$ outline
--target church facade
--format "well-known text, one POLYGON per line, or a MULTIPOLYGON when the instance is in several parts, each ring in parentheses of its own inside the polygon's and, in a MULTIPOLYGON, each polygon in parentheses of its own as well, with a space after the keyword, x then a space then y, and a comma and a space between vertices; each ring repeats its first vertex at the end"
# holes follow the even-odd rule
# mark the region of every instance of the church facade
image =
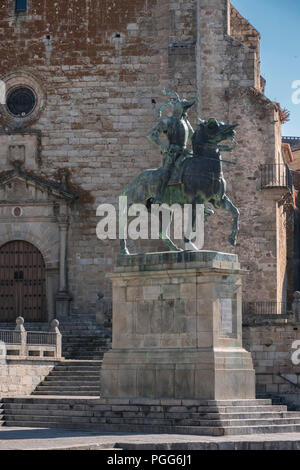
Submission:
MULTIPOLYGON (((0 34, 1 46, 0 77, 5 88, 5 98, 0 106, 0 321, 11 322, 20 314, 28 321, 47 321, 57 316, 72 313, 95 313, 97 309, 97 292, 103 290, 107 299, 111 297, 111 285, 108 275, 112 270, 119 247, 118 241, 97 240, 97 206, 106 203, 118 204, 120 192, 143 169, 160 167, 162 157, 145 137, 157 122, 156 114, 165 99, 161 92, 163 87, 173 90, 186 99, 197 99, 197 104, 189 116, 195 128, 198 119, 214 117, 227 123, 239 123, 237 134, 238 146, 230 157, 235 165, 224 165, 228 196, 240 210, 241 220, 238 244, 233 248, 227 241, 233 221, 228 213, 219 211, 207 222, 204 248, 238 254, 242 267, 250 271, 244 282, 244 301, 250 305, 268 304, 274 313, 279 313, 293 291, 293 278, 289 264, 292 254, 292 237, 286 229, 291 201, 288 154, 282 150, 281 126, 286 116, 280 105, 269 100, 264 93, 265 80, 260 76, 260 35, 227 0, 132 0, 128 2, 108 0, 74 0, 59 2, 48 0, 3 0, 0 9, 0 34)), ((136 244, 134 250, 164 249, 163 245, 149 241, 136 244)))

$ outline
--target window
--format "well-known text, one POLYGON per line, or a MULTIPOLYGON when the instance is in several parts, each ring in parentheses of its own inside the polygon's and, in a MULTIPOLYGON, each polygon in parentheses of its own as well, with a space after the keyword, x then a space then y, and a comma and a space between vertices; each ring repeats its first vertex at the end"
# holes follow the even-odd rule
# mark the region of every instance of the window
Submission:
POLYGON ((16 88, 9 92, 7 98, 7 107, 11 114, 17 117, 22 117, 26 116, 32 112, 34 108, 36 103, 36 99, 35 95, 31 89, 24 87, 19 87, 21 88, 16 88))
POLYGON ((23 12, 27 11, 27 0, 16 0, 15 7, 16 12, 23 12))

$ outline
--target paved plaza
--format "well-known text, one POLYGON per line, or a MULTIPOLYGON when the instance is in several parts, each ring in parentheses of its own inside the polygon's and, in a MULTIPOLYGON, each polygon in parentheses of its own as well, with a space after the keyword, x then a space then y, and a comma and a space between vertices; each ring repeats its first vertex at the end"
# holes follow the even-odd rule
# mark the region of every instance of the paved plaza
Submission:
POLYGON ((59 429, 1 427, 0 432, 0 450, 122 450, 151 450, 155 451, 162 450, 281 450, 300 450, 300 437, 299 433, 253 435, 245 436, 212 437, 208 436, 191 436, 163 434, 141 434, 85 432, 59 429))

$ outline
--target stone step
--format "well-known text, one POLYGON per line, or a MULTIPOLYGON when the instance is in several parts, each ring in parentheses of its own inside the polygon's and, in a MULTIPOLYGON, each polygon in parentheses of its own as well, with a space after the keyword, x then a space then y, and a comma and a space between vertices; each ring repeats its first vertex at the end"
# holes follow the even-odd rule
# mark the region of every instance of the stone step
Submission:
POLYGON ((111 349, 111 345, 106 343, 103 343, 99 341, 89 341, 89 337, 85 336, 85 341, 80 342, 80 341, 65 343, 63 343, 63 347, 65 351, 70 350, 76 349, 77 350, 92 351, 96 349, 105 351, 111 349))
POLYGON ((104 354, 109 350, 107 349, 101 349, 95 348, 91 351, 86 351, 82 348, 79 349, 75 348, 74 349, 64 350, 63 351, 64 356, 62 357, 70 358, 74 358, 78 359, 79 357, 88 360, 93 360, 95 357, 95 360, 99 360, 103 359, 104 354), (69 355, 69 357, 67 356, 65 355, 69 355))
POLYGON ((35 389, 35 393, 42 392, 52 392, 49 394, 54 395, 56 391, 57 392, 64 392, 65 390, 74 391, 78 390, 87 392, 91 390, 96 391, 98 391, 100 396, 100 381, 99 383, 94 381, 95 382, 77 382, 75 386, 73 382, 66 382, 57 384, 54 382, 51 386, 51 382, 50 384, 41 384, 35 389))
POLYGON ((71 376, 78 377, 78 376, 83 377, 87 377, 91 376, 96 377, 94 376, 100 377, 100 368, 95 368, 95 370, 83 370, 77 371, 77 369, 73 370, 59 370, 51 371, 47 378, 54 377, 58 377, 56 378, 62 377, 66 377, 66 378, 71 376))
POLYGON ((71 367, 67 369, 56 369, 50 372, 49 376, 53 376, 54 375, 58 377, 61 376, 73 376, 71 375, 78 376, 97 376, 95 375, 100 376, 101 367, 97 367, 93 368, 89 367, 90 368, 73 368, 71 367))
POLYGON ((65 337, 73 337, 78 334, 79 336, 83 336, 85 334, 97 336, 101 338, 110 338, 110 334, 106 332, 104 332, 100 329, 96 328, 93 326, 89 326, 82 324, 76 324, 78 325, 73 324, 75 325, 70 325, 70 327, 69 328, 65 328, 60 325, 59 328, 61 333, 65 335, 65 337))
MULTIPOLYGON (((118 411, 115 409, 111 410, 111 408, 118 408, 105 405, 94 405, 82 404, 72 405, 67 403, 58 405, 44 404, 29 404, 25 403, 7 403, 5 406, 6 413, 16 412, 21 409, 23 413, 56 414, 58 410, 69 413, 80 414, 84 413, 88 416, 108 417, 109 416, 113 417, 116 416, 120 418, 145 418, 145 411, 118 411)), ((232 415, 228 414, 208 413, 207 414, 193 413, 163 412, 147 411, 146 416, 150 419, 157 419, 164 418, 174 420, 188 420, 195 421, 199 424, 200 423, 208 422, 213 423, 220 422, 225 426, 229 421, 238 424, 237 421, 249 419, 253 421, 264 420, 268 421, 282 419, 295 419, 300 420, 300 412, 272 413, 256 413, 241 415, 237 413, 232 415)))
MULTIPOLYGON (((220 419, 220 425, 224 427, 230 427, 253 426, 258 426, 279 425, 300 424, 300 416, 295 418, 290 417, 286 418, 282 417, 278 418, 264 418, 266 419, 261 418, 247 419, 242 420, 238 419, 228 420, 220 419)), ((211 421, 208 420, 200 422, 204 425, 210 425, 211 421)), ((182 425, 186 424, 182 420, 182 425)))
POLYGON ((95 417, 93 411, 83 410, 82 411, 78 410, 74 411, 69 409, 65 410, 60 410, 54 409, 50 410, 38 409, 22 409, 14 410, 16 409, 7 409, 5 412, 5 419, 9 419, 11 416, 11 419, 16 419, 24 416, 35 417, 36 420, 38 416, 46 418, 50 417, 59 417, 61 418, 70 417, 74 418, 79 417, 85 417, 85 420, 88 422, 90 418, 95 417))
MULTIPOLYGON (((70 342, 75 344, 76 343, 84 343, 84 340, 85 342, 87 335, 85 334, 86 335, 81 334, 83 335, 79 335, 67 336, 68 335, 63 336, 63 338, 66 343, 70 342)), ((88 335, 89 342, 90 341, 100 343, 105 345, 111 341, 109 338, 105 338, 101 336, 97 335, 88 335)))
POLYGON ((92 396, 99 397, 100 393, 100 372, 102 361, 82 361, 76 360, 74 361, 65 361, 58 363, 39 385, 37 386, 32 395, 69 396, 92 396))
MULTIPOLYGON (((55 421, 51 422, 45 421, 34 421, 28 420, 26 421, 10 421, 6 422, 6 426, 21 427, 59 428, 77 430, 85 430, 83 429, 105 432, 124 432, 133 433, 137 431, 137 427, 134 425, 128 425, 124 424, 120 425, 86 423, 82 422, 82 423, 67 422, 60 423, 55 421)), ((200 431, 198 427, 193 428, 185 427, 175 427, 175 428, 168 426, 138 426, 138 433, 150 433, 148 434, 162 433, 175 434, 173 433, 184 434, 202 435, 213 436, 221 436, 224 434, 222 429, 214 428, 204 428, 200 431)))
POLYGON ((53 369, 47 377, 51 377, 55 375, 57 377, 68 377, 73 375, 78 377, 79 375, 82 377, 89 376, 93 376, 97 375, 99 378, 100 374, 101 367, 97 367, 93 368, 91 367, 87 368, 83 368, 73 367, 75 368, 61 369, 53 369))
MULTIPOLYGON (((207 400, 184 400, 180 402, 186 405, 175 406, 176 401, 168 400, 135 400, 136 404, 130 404, 129 400, 116 400, 108 404, 105 400, 99 400, 98 395, 99 391, 95 392, 91 391, 91 387, 82 386, 75 386, 63 391, 61 387, 55 394, 64 396, 60 398, 44 398, 38 395, 30 398, 3 398, 0 410, 0 416, 7 426, 51 427, 79 429, 96 429, 108 432, 112 431, 123 432, 141 432, 156 433, 161 432, 202 435, 236 435, 240 434, 288 432, 300 432, 300 412, 287 412, 286 407, 281 405, 271 406, 270 400, 243 400, 235 401, 225 400, 221 401, 207 400), (62 395, 77 396, 73 400, 62 395), (86 398, 88 393, 96 398, 86 398), (79 396, 86 396, 80 400, 79 396)), ((52 393, 55 388, 51 386, 46 388, 45 394, 52 393)), ((38 390, 35 394, 43 395, 38 390)))
POLYGON ((246 426, 231 428, 203 427, 195 426, 178 426, 156 425, 137 425, 118 423, 119 424, 99 423, 87 423, 83 420, 72 422, 62 419, 61 421, 56 418, 43 420, 42 418, 39 420, 24 419, 16 420, 10 419, 6 421, 6 426, 23 427, 48 427, 52 428, 100 430, 104 432, 130 432, 153 433, 188 434, 208 436, 237 435, 275 433, 291 433, 300 431, 300 425, 283 425, 261 426, 246 426))
POLYGON ((290 418, 264 419, 234 420, 226 421, 222 419, 199 420, 193 419, 183 419, 177 415, 177 417, 167 415, 155 416, 149 415, 140 418, 128 416, 127 412, 121 417, 114 417, 117 413, 101 412, 96 412, 92 410, 59 410, 59 415, 57 409, 48 410, 42 409, 11 409, 7 408, 5 412, 5 417, 7 420, 12 419, 21 420, 21 416, 27 415, 32 417, 32 420, 39 420, 40 415, 45 419, 57 417, 60 419, 67 417, 69 421, 77 418, 85 418, 85 422, 95 422, 94 418, 100 423, 116 424, 122 421, 126 417, 126 423, 131 424, 144 425, 159 424, 166 424, 174 426, 178 425, 182 426, 221 427, 263 426, 288 425, 300 424, 300 418, 290 418))
POLYGON ((224 435, 241 435, 258 434, 281 433, 300 433, 300 424, 292 424, 290 425, 282 425, 260 426, 261 425, 256 426, 226 427, 223 428, 224 432, 224 435))
MULTIPOLYGON (((270 411, 266 412, 262 412, 242 413, 220 413, 220 419, 225 421, 228 420, 233 420, 238 419, 242 420, 253 419, 267 419, 290 418, 300 418, 300 412, 275 412, 270 411)), ((197 415, 202 419, 214 419, 216 414, 217 413, 207 413, 203 414, 199 413, 197 415)), ((186 416, 194 419, 196 415, 193 413, 186 416)), ((183 415, 187 415, 184 412, 183 415)))
POLYGON ((91 344, 90 347, 86 347, 83 345, 72 345, 69 347, 64 347, 64 352, 73 353, 78 353, 78 354, 82 353, 85 355, 90 355, 98 353, 105 353, 109 348, 105 346, 100 346, 95 344, 91 344))
POLYGON ((100 381, 100 375, 98 370, 98 373, 94 375, 80 375, 82 374, 75 375, 65 374, 58 375, 55 373, 52 375, 48 375, 42 383, 47 383, 54 382, 58 384, 61 383, 68 383, 72 381, 79 382, 88 382, 100 381))
MULTIPOLYGON (((37 403, 32 404, 20 403, 6 403, 5 408, 5 413, 13 411, 17 412, 18 411, 22 410, 22 413, 26 411, 31 413, 35 411, 43 413, 47 412, 47 411, 56 413, 62 411, 70 411, 78 412, 76 411, 83 412, 95 412, 93 408, 87 404, 83 405, 76 404, 72 405, 71 403, 50 404, 43 404, 37 403)), ((66 401, 71 402, 72 398, 66 401)), ((38 400, 35 396, 35 400, 38 402, 38 400)), ((44 398, 43 401, 47 401, 44 398)), ((60 401, 63 402, 63 400, 60 401)))
POLYGON ((56 391, 62 390, 62 391, 66 389, 73 390, 79 389, 80 390, 86 390, 95 389, 99 390, 100 388, 100 381, 81 382, 79 381, 75 383, 73 382, 63 381, 65 382, 44 382, 39 385, 35 390, 36 391, 41 391, 52 390, 50 391, 58 390, 56 391))
POLYGON ((90 390, 86 391, 78 390, 70 390, 66 389, 57 391, 58 390, 52 391, 54 390, 46 390, 40 391, 42 390, 35 391, 31 394, 33 395, 37 395, 42 396, 40 395, 63 396, 63 397, 70 396, 78 396, 87 397, 92 396, 99 397, 100 395, 100 390, 98 387, 98 392, 90 390))
POLYGON ((62 367, 79 367, 83 368, 92 367, 97 367, 101 366, 102 362, 102 360, 86 360, 88 361, 82 360, 66 360, 61 362, 56 365, 57 368, 62 367))
MULTIPOLYGON (((3 398, 3 402, 5 407, 9 404, 13 405, 28 406, 34 406, 38 405, 45 406, 55 406, 59 405, 66 406, 93 406, 95 410, 120 412, 124 413, 127 412, 131 413, 142 412, 143 414, 157 412, 185 414, 195 413, 202 418, 208 416, 213 418, 216 412, 225 417, 232 413, 231 409, 233 408, 235 417, 238 414, 243 413, 251 416, 263 413, 288 413, 286 406, 278 405, 274 406, 266 405, 245 407, 233 407, 199 406, 182 407, 177 406, 137 405, 126 405, 108 404, 100 400, 95 403, 81 401, 77 402, 51 398, 50 400, 45 399, 29 398, 24 399, 20 398, 3 398)), ((78 386, 72 389, 78 390, 78 386)))
POLYGON ((96 339, 85 336, 82 339, 78 338, 71 341, 64 341, 63 345, 65 349, 77 348, 84 347, 86 351, 87 350, 91 350, 96 347, 101 348, 108 349, 109 346, 106 341, 101 340, 98 338, 96 339), (88 341, 90 342, 87 346, 86 342, 88 341))
POLYGON ((55 392, 72 392, 81 391, 79 392, 99 391, 100 385, 95 382, 91 382, 93 383, 85 385, 78 384, 80 385, 71 385, 67 382, 66 385, 49 385, 45 384, 45 385, 41 384, 40 386, 35 389, 35 393, 40 392, 51 392, 51 395, 55 395, 55 392))
MULTIPOLYGON (((219 407, 217 408, 220 413, 243 413, 262 412, 271 411, 278 412, 282 411, 285 412, 287 411, 287 407, 283 405, 274 405, 270 406, 266 405, 266 406, 262 405, 264 406, 236 406, 238 407, 233 406, 219 407)), ((201 407, 199 407, 197 411, 205 411, 200 409, 199 408, 201 407)), ((206 411, 208 411, 208 409, 205 410, 206 411)))
POLYGON ((80 398, 76 399, 77 398, 43 398, 35 397, 29 396, 31 397, 2 397, 2 403, 5 410, 8 404, 21 405, 35 405, 33 406, 40 405, 51 405, 55 406, 62 405, 83 405, 88 406, 102 404, 102 401, 99 399, 92 399, 88 398, 84 399, 80 398))
MULTIPOLYGON (((100 353, 96 355, 86 356, 81 356, 76 354, 76 357, 78 357, 78 359, 89 360, 97 359, 101 359, 103 358, 103 354, 100 354, 100 353)), ((73 354, 70 356, 75 357, 75 354, 73 354)))

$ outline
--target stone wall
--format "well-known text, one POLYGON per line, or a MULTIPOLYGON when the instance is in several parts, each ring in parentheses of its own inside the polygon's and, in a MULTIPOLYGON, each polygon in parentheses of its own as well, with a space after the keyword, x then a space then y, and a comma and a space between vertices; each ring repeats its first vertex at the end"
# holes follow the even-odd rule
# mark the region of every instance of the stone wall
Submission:
POLYGON ((292 348, 293 341, 300 340, 300 323, 286 320, 276 321, 274 318, 269 320, 260 320, 255 324, 253 320, 243 327, 243 343, 245 348, 251 352, 256 374, 256 392, 260 395, 267 395, 276 398, 281 397, 291 406, 296 407, 300 410, 300 365, 294 365, 292 361, 292 355, 297 350, 292 348), (279 373, 283 375, 287 380, 280 377, 279 373), (291 383, 298 384, 299 389, 291 383))
POLYGON ((30 395, 41 381, 48 375, 55 365, 55 362, 46 360, 16 360, 8 360, 4 363, 0 363, 0 398, 7 396, 11 397, 15 396, 30 395))
MULTIPOLYGON (((211 217, 207 224, 205 248, 237 253, 242 266, 248 269, 250 274, 244 281, 244 301, 279 301, 284 294, 282 290, 282 280, 286 267, 286 257, 278 242, 279 231, 284 229, 284 219, 279 216, 278 203, 283 194, 275 189, 261 190, 261 164, 284 163, 281 154, 281 129, 278 108, 261 93, 257 77, 257 69, 256 52, 228 34, 230 30, 227 19, 229 15, 229 3, 224 0, 214 0, 213 4, 209 1, 201 1, 200 34, 201 96, 201 117, 217 116, 227 122, 238 122, 237 136, 238 146, 231 155, 226 154, 225 158, 237 165, 224 164, 224 173, 227 184, 227 194, 240 211, 240 230, 237 248, 232 248, 228 243, 227 238, 231 230, 232 219, 230 214, 220 210, 217 216, 211 217)), ((233 29, 237 36, 237 24, 233 29)))
POLYGON ((256 79, 258 84, 260 83, 260 37, 261 39, 260 33, 239 13, 231 4, 230 13, 230 35, 242 43, 250 49, 254 50, 256 54, 256 65, 257 75, 256 79))
MULTIPOLYGON (((220 211, 207 223, 205 248, 237 253, 243 266, 250 269, 251 274, 244 284, 245 300, 273 300, 281 283, 277 270, 279 252, 276 240, 276 205, 265 202, 260 189, 260 163, 276 162, 279 150, 278 137, 280 127, 277 107, 260 92, 259 53, 259 35, 230 5, 229 0, 132 0, 128 2, 115 2, 108 0, 57 2, 50 0, 31 0, 28 13, 15 15, 12 2, 6 0, 0 9, 1 75, 33 76, 41 91, 41 109, 27 127, 41 132, 40 158, 37 173, 43 178, 58 181, 60 169, 68 170, 71 187, 82 197, 73 207, 70 223, 68 247, 68 265, 69 289, 74 298, 72 311, 86 313, 96 311, 97 292, 101 289, 111 296, 111 284, 106 276, 113 268, 119 242, 97 240, 95 231, 97 223, 96 209, 99 204, 117 202, 122 189, 143 169, 159 167, 162 157, 144 136, 155 125, 157 108, 166 100, 161 93, 162 87, 174 89, 187 98, 197 97, 199 117, 205 119, 213 116, 228 122, 239 122, 238 135, 239 146, 229 158, 238 165, 224 165, 224 173, 228 183, 228 195, 241 211, 241 228, 238 246, 232 249, 227 240, 232 222, 231 214, 220 211)), ((164 249, 164 244, 136 243, 134 251, 164 249)), ((0 110, 0 119, 5 130, 7 115, 0 110)), ((190 113, 191 122, 196 125, 196 110, 190 113)))

